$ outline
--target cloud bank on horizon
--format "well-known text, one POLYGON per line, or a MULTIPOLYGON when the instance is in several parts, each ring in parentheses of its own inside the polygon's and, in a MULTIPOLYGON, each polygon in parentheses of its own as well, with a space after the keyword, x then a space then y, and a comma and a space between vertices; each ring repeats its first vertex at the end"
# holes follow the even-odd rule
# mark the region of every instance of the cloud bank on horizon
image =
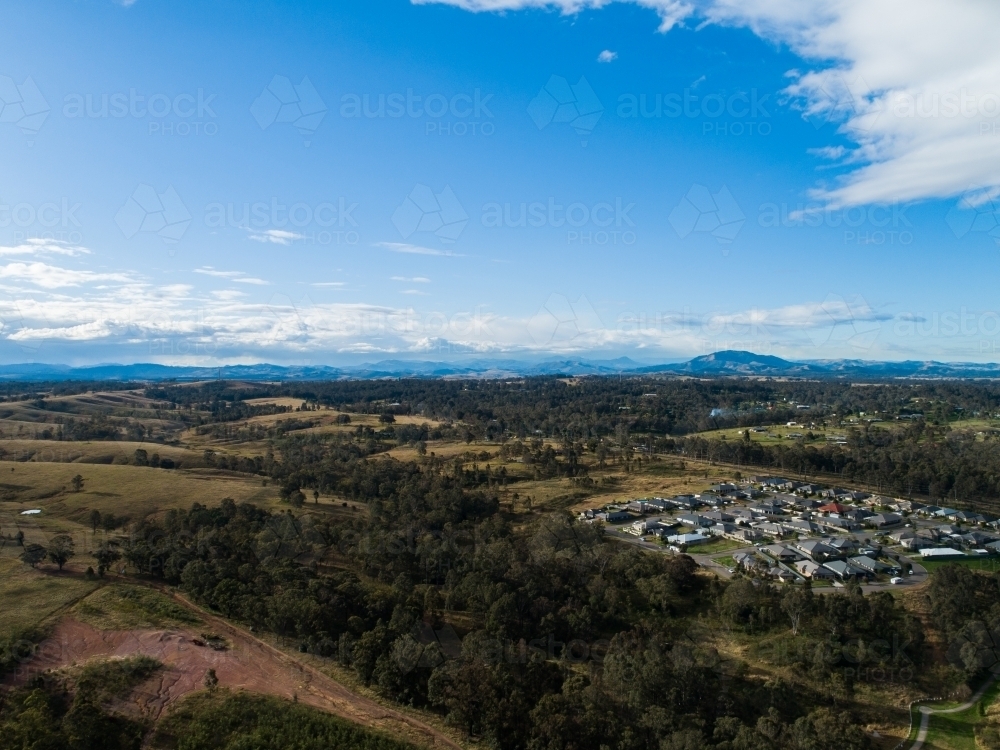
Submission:
POLYGON ((570 15, 620 2, 654 10, 660 17, 659 32, 666 33, 686 22, 747 28, 764 40, 788 47, 812 66, 809 70, 789 70, 785 94, 807 117, 832 119, 855 144, 853 150, 832 148, 822 153, 851 169, 838 183, 817 185, 811 195, 833 207, 950 197, 1000 182, 1000 141, 992 126, 1000 108, 1000 51, 995 31, 1000 25, 1000 4, 963 0, 953 2, 874 0, 664 0, 411 0, 415 5, 446 4, 477 13, 549 8, 570 15))

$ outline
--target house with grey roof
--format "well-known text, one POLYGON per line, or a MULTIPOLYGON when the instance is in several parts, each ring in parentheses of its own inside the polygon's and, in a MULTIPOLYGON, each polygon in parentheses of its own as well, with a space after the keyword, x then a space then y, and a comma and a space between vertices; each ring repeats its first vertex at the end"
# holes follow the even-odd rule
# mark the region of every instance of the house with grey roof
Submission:
POLYGON ((779 544, 772 544, 761 547, 760 551, 767 554, 780 562, 788 564, 798 561, 802 559, 802 555, 793 549, 787 546, 779 544))
POLYGON ((888 512, 873 515, 865 520, 866 525, 874 527, 878 529, 887 528, 900 525, 903 521, 902 516, 896 513, 888 512))
POLYGON ((840 552, 832 547, 821 541, 815 540, 808 540, 806 541, 800 541, 792 545, 794 549, 809 558, 817 562, 821 562, 833 558, 840 556, 840 552))
POLYGON ((850 558, 848 562, 855 567, 866 571, 874 575, 887 574, 899 570, 898 566, 891 566, 883 563, 870 557, 862 555, 850 558))
POLYGON ((810 560, 801 560, 794 565, 800 574, 807 578, 818 580, 830 580, 834 578, 835 574, 827 568, 810 560))
POLYGON ((824 567, 833 572, 836 577, 843 581, 860 578, 867 578, 870 574, 866 571, 858 568, 843 560, 833 560, 823 564, 824 567))

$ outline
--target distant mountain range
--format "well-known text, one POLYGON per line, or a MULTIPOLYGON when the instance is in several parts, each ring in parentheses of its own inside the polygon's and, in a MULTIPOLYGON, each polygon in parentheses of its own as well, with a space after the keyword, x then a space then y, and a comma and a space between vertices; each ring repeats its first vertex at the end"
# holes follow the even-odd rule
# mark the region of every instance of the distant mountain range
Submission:
POLYGON ((721 376, 823 378, 846 377, 868 379, 899 378, 1000 378, 1000 363, 944 363, 933 361, 884 362, 848 359, 795 361, 743 351, 722 351, 697 357, 685 362, 645 365, 624 357, 612 360, 554 359, 538 362, 484 359, 449 363, 424 361, 388 360, 375 363, 341 367, 317 366, 285 366, 265 364, 212 367, 173 366, 145 363, 128 365, 108 364, 84 367, 44 364, 0 365, 0 380, 39 381, 86 380, 147 381, 220 379, 259 381, 293 381, 414 377, 419 378, 499 378, 554 375, 579 376, 591 375, 654 374, 700 377, 721 376))

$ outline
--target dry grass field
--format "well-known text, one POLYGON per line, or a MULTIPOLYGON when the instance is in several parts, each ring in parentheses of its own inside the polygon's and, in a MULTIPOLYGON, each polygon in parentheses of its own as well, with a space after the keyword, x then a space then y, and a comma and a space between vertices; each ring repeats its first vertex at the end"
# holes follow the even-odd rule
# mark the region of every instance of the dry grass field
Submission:
POLYGON ((17 636, 26 631, 43 625, 55 616, 61 614, 76 602, 94 590, 98 584, 76 576, 66 575, 60 576, 34 570, 14 557, 0 552, 0 600, 2 607, 0 618, 0 641, 17 636))

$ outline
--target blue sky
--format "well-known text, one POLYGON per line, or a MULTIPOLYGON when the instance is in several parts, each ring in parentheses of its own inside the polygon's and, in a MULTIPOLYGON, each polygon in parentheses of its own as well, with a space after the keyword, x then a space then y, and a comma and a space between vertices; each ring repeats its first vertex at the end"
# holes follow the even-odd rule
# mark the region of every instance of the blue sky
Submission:
POLYGON ((998 55, 983 35, 997 11, 962 2, 945 9, 922 2, 904 16, 890 3, 713 3, 496 0, 374 0, 364 3, 213 3, 93 0, 68 5, 6 2, 0 32, 0 355, 11 361, 212 363, 261 362, 335 364, 391 358, 626 356, 652 363, 737 347, 795 358, 995 360, 1000 320, 994 287, 999 265, 995 185, 1000 184, 998 55))

